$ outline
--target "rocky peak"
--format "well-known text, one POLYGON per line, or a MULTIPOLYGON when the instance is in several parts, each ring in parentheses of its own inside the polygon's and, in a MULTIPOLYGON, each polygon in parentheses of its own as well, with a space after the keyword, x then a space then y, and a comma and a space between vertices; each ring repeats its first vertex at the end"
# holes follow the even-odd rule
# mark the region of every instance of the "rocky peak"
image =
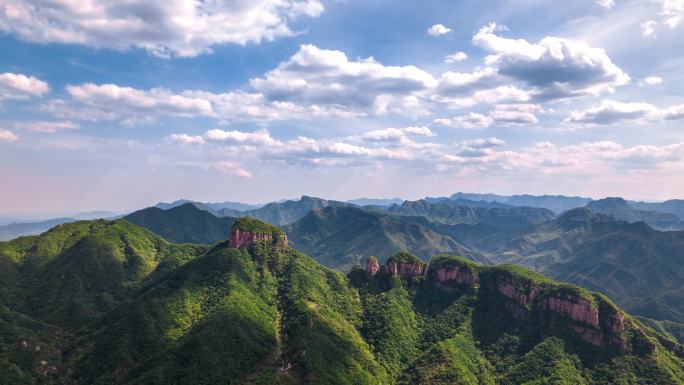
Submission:
POLYGON ((492 295, 503 298, 504 307, 515 318, 523 320, 533 317, 542 320, 543 332, 550 335, 566 330, 581 340, 594 346, 615 348, 621 351, 626 350, 626 341, 623 335, 625 328, 625 316, 606 298, 575 286, 557 283, 545 277, 514 266, 502 266, 493 268, 482 277, 483 285, 492 295))
POLYGON ((476 264, 472 262, 462 258, 450 256, 437 256, 431 261, 428 273, 429 278, 437 288, 450 293, 456 292, 459 288, 468 287, 476 287, 479 282, 476 264))
POLYGON ((249 217, 244 217, 237 220, 231 228, 231 233, 229 243, 230 247, 235 248, 242 248, 253 249, 259 243, 269 244, 281 250, 287 248, 288 242, 287 237, 283 231, 276 227, 249 217))
POLYGON ((428 265, 417 257, 407 252, 399 252, 389 258, 385 266, 386 272, 391 276, 398 276, 402 278, 410 278, 422 276, 426 276, 428 265))
POLYGON ((369 256, 366 261, 365 271, 368 276, 370 277, 374 276, 379 272, 380 268, 379 262, 378 262, 377 258, 373 256, 369 256))

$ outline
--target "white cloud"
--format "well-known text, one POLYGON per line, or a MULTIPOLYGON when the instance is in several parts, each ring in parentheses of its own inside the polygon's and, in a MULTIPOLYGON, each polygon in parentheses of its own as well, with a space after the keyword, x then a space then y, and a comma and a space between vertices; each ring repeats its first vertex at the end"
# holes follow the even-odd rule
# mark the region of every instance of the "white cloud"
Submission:
POLYGON ((451 118, 441 118, 433 120, 433 124, 452 127, 456 128, 473 129, 482 129, 490 127, 493 123, 493 119, 491 117, 487 116, 477 113, 472 112, 465 115, 451 118))
POLYGON ((265 95, 269 101, 291 102, 304 105, 324 106, 342 109, 363 110, 374 105, 378 111, 387 111, 389 104, 398 104, 398 111, 406 103, 413 103, 417 101, 410 98, 412 94, 433 87, 436 82, 432 75, 414 66, 386 66, 370 58, 355 61, 349 60, 343 51, 324 50, 312 45, 302 45, 297 53, 261 78, 251 79, 250 84, 255 90, 265 95))
POLYGON ((41 43, 69 43, 86 45, 91 47, 121 50, 140 48, 158 56, 171 56, 190 57, 210 52, 212 46, 229 43, 244 45, 296 34, 288 25, 291 21, 304 17, 318 17, 325 9, 319 0, 246 0, 231 1, 171 0, 132 0, 124 2, 104 2, 96 0, 63 0, 57 1, 23 0, 0 0, 0 31, 14 35, 23 40, 41 43))
POLYGON ((66 88, 70 99, 52 99, 41 108, 62 119, 93 121, 119 121, 125 126, 154 123, 158 118, 173 117, 191 118, 206 117, 228 122, 248 120, 253 121, 263 121, 301 119, 307 120, 324 116, 353 116, 350 112, 332 107, 304 106, 282 101, 269 101, 263 94, 238 91, 217 94, 205 91, 189 90, 177 92, 164 88, 155 88, 143 90, 112 84, 99 85, 88 83, 79 85, 70 85, 66 88))
POLYGON ((0 73, 0 100, 7 99, 25 99, 29 97, 34 97, 41 96, 49 91, 50 89, 47 83, 35 77, 6 72, 7 73, 0 73))
POLYGON ((614 7, 615 5, 615 0, 597 0, 598 5, 606 9, 610 9, 614 7))
POLYGON ((202 136, 194 136, 186 134, 172 134, 167 137, 168 142, 185 145, 192 144, 203 144, 206 142, 202 136))
POLYGON ((494 137, 490 137, 486 138, 466 141, 459 143, 459 145, 467 147, 476 148, 491 148, 505 146, 506 142, 498 138, 494 137))
POLYGON ((413 127, 408 127, 402 128, 403 131, 409 134, 431 137, 436 135, 427 127, 423 126, 411 126, 413 127))
POLYGON ((444 35, 449 33, 453 31, 452 30, 442 24, 436 24, 427 29, 427 33, 431 36, 435 37, 444 35))
POLYGON ((444 62, 449 63, 454 63, 466 60, 468 57, 466 53, 461 51, 460 51, 449 55, 445 57, 444 62))
POLYGON ((262 145, 279 145, 282 143, 272 137, 267 130, 263 129, 252 132, 245 132, 233 130, 229 131, 225 131, 220 129, 214 129, 207 131, 204 135, 205 139, 213 141, 224 141, 238 143, 262 145))
POLYGON ((655 32, 655 28, 657 27, 658 23, 652 20, 650 20, 640 24, 643 36, 648 37, 656 37, 655 32))
POLYGON ((10 131, 5 129, 0 129, 0 141, 14 142, 19 140, 19 138, 17 135, 10 131))
POLYGON ((370 131, 360 135, 361 139, 369 141, 400 141, 407 140, 408 135, 423 136, 427 137, 436 136, 428 127, 418 126, 417 127, 391 128, 370 131))
POLYGON ((250 178, 254 175, 251 172, 243 168, 237 163, 230 161, 222 161, 220 162, 212 162, 199 164, 199 167, 205 170, 209 170, 216 171, 221 173, 230 174, 239 177, 246 178, 250 178))
POLYGON ((615 87, 627 84, 630 80, 629 76, 614 64, 603 49, 592 47, 584 42, 555 37, 546 37, 535 44, 530 43, 523 39, 511 39, 498 36, 495 32, 501 29, 494 22, 481 29, 473 38, 473 42, 493 53, 486 58, 486 63, 496 70, 497 74, 520 81, 534 88, 538 99, 557 99, 613 91, 615 87))
POLYGON ((61 130, 66 130, 77 129, 81 126, 77 123, 69 121, 37 121, 33 122, 22 123, 17 126, 25 128, 31 131, 37 132, 50 133, 54 133, 61 130))
POLYGON ((538 121, 534 113, 539 111, 540 107, 533 104, 502 104, 496 106, 486 115, 472 112, 465 115, 448 118, 434 119, 433 124, 466 129, 481 129, 488 128, 495 124, 502 125, 517 125, 536 124, 538 121))
POLYGON ((568 123, 575 123, 595 125, 607 125, 625 122, 630 122, 640 124, 652 121, 667 120, 676 120, 684 118, 684 105, 677 106, 661 109, 649 103, 626 103, 613 100, 603 100, 599 105, 580 111, 573 111, 570 116, 565 121, 568 123))
POLYGON ((643 80, 642 85, 658 85, 662 83, 663 81, 664 80, 660 77, 654 76, 650 77, 648 77, 643 80))
POLYGON ((661 14, 665 18, 664 23, 671 28, 676 28, 684 17, 684 0, 658 0, 661 2, 662 10, 661 14))

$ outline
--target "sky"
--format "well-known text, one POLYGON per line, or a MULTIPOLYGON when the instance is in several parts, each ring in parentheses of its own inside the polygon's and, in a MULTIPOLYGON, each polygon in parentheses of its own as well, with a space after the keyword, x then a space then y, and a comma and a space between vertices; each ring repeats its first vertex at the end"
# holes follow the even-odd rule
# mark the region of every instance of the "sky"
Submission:
POLYGON ((365 197, 399 197, 410 199, 464 192, 555 194, 659 200, 684 196, 684 0, 577 0, 565 2, 534 0, 485 1, 426 0, 404 1, 372 0, 129 0, 113 2, 90 0, 0 0, 0 215, 77 212, 100 209, 124 210, 182 198, 209 201, 264 202, 307 195, 338 199, 365 197))

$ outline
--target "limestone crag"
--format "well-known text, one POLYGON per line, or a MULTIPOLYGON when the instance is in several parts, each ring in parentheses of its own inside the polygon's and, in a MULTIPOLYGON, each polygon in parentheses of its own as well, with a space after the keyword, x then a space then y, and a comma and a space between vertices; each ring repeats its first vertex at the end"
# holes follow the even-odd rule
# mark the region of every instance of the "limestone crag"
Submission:
POLYGON ((388 273, 392 276, 399 276, 403 278, 410 278, 422 276, 426 275, 428 265, 424 263, 418 263, 388 262, 386 269, 388 273))
POLYGON ((246 248, 251 250, 258 244, 269 244, 281 250, 287 249, 288 243, 287 237, 284 232, 276 227, 245 217, 238 220, 231 228, 229 246, 233 248, 246 248))
POLYGON ((368 276, 371 277, 376 275, 380 270, 380 266, 378 261, 376 257, 371 256, 367 258, 366 263, 365 271, 368 276))

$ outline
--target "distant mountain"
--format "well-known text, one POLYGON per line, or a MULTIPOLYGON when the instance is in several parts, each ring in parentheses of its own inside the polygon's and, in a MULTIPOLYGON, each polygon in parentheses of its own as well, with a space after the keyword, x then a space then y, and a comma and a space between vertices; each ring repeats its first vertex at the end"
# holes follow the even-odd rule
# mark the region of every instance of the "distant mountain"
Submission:
POLYGON ((668 213, 676 215, 679 219, 684 221, 684 200, 674 199, 676 200, 669 200, 662 202, 655 203, 643 202, 629 202, 630 205, 635 208, 641 210, 651 211, 655 211, 663 213, 668 213))
POLYGON ((491 263, 513 263, 529 267, 553 278, 604 292, 625 308, 639 315, 659 320, 666 319, 678 322, 684 322, 684 268, 682 253, 684 246, 684 232, 662 232, 654 230, 641 221, 632 224, 593 212, 588 208, 579 208, 567 212, 555 219, 524 230, 498 232, 476 226, 461 226, 454 239, 475 252, 479 252, 491 263))
POLYGON ((422 200, 431 203, 443 203, 451 205, 457 205, 474 207, 497 208, 506 208, 515 207, 515 206, 507 204, 494 201, 488 201, 472 200, 461 198, 432 197, 427 197, 422 200))
POLYGON ((11 223, 6 225, 0 226, 0 241, 6 241, 23 236, 40 234, 59 224, 77 221, 76 219, 70 218, 57 218, 38 222, 20 223, 11 223))
POLYGON ((192 203, 188 203, 164 210, 156 207, 152 207, 137 211, 124 217, 128 221, 151 231, 163 237, 171 243, 189 243, 212 244, 228 238, 231 225, 235 222, 235 218, 229 217, 217 217, 210 212, 199 209, 192 203))
MULTIPOLYGON (((342 202, 306 196, 302 196, 299 200, 290 200, 279 202, 274 202, 267 204, 260 208, 242 212, 240 216, 248 216, 277 226, 281 226, 293 223, 302 218, 312 210, 316 209, 320 209, 331 206, 350 206, 350 204, 342 202)), ((228 214, 225 210, 222 214, 228 214)), ((235 214, 233 211, 229 214, 235 214)))
POLYGON ((398 251, 406 250, 427 260, 434 254, 446 252, 462 255, 477 260, 476 255, 449 237, 438 233, 425 226, 403 217, 377 211, 371 211, 356 207, 330 206, 325 208, 314 210, 298 221, 284 228, 293 246, 315 257, 322 264, 342 270, 347 270, 361 259, 369 255, 376 255, 382 262, 398 251))
POLYGON ((616 219, 632 223, 640 221, 643 221, 655 229, 664 231, 673 230, 684 230, 684 224, 677 215, 673 214, 650 210, 641 210, 636 208, 625 200, 618 197, 611 197, 603 199, 589 202, 586 206, 595 212, 612 216, 616 219))
POLYGON ((222 202, 199 202, 186 199, 180 199, 170 203, 160 202, 153 206, 154 207, 166 210, 190 203, 201 209, 217 213, 223 210, 228 210, 232 212, 239 212, 256 209, 262 207, 262 204, 248 204, 237 202, 226 201, 222 202))
POLYGON ((590 198, 580 197, 575 196, 571 197, 560 195, 545 195, 537 196, 524 194, 524 195, 505 196, 493 194, 485 194, 463 193, 459 192, 452 195, 450 199, 464 199, 476 201, 498 202, 518 206, 538 207, 545 208, 554 212, 559 213, 575 208, 584 206, 593 199, 590 198))
POLYGON ((399 198, 377 199, 373 198, 361 198, 355 199, 345 201, 345 203, 348 203, 360 206, 374 206, 385 207, 390 206, 394 204, 401 204, 403 201, 403 199, 399 198))
POLYGON ((417 201, 405 201, 400 205, 393 205, 386 209, 391 213, 406 216, 421 216, 435 223, 450 225, 467 224, 480 224, 490 225, 500 228, 524 228, 547 221, 556 217, 552 211, 541 208, 508 206, 500 207, 463 205, 458 202, 448 200, 436 201, 419 200, 417 201))

